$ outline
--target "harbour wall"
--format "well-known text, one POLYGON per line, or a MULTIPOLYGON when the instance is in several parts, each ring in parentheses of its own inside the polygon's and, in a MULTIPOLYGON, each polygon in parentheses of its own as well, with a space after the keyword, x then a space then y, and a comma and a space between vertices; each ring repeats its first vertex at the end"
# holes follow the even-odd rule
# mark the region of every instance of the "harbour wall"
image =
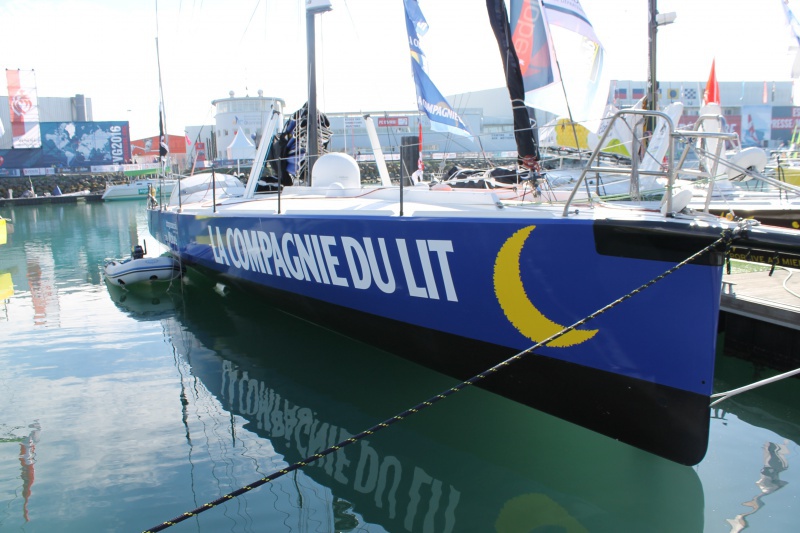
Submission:
POLYGON ((0 198, 6 199, 13 198, 21 198, 26 191, 30 192, 32 187, 34 193, 39 196, 53 193, 57 186, 63 194, 88 191, 92 194, 103 194, 107 184, 123 183, 127 181, 123 173, 111 173, 107 174, 84 174, 19 177, 0 177, 0 198))

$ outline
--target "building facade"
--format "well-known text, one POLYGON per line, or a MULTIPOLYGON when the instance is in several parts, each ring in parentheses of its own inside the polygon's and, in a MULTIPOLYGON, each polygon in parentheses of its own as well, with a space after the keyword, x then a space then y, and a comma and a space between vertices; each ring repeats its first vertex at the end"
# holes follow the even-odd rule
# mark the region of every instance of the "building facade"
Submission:
MULTIPOLYGON (((364 160, 372 159, 373 150, 368 136, 365 115, 371 116, 384 155, 389 160, 398 158, 403 137, 420 137, 420 126, 424 159, 487 158, 506 159, 515 155, 514 125, 507 89, 503 87, 464 94, 452 95, 447 98, 467 125, 472 135, 464 137, 433 131, 429 120, 417 110, 362 113, 327 113, 332 132, 329 150, 343 152, 364 160)), ((719 82, 722 110, 728 131, 739 134, 743 146, 778 147, 789 143, 795 128, 800 132, 800 107, 794 107, 794 85, 791 81, 767 82, 719 82)), ((213 101, 218 110, 216 124, 207 132, 206 143, 216 143, 215 149, 208 152, 216 154, 217 160, 225 160, 225 148, 232 140, 238 126, 246 128, 257 147, 260 131, 256 126, 266 120, 272 99, 264 98, 262 104, 255 98, 235 98, 231 92, 231 98, 213 101), (242 105, 248 105, 251 114, 245 115, 242 105)), ((685 105, 678 127, 689 128, 698 120, 706 82, 685 81, 681 82, 660 82, 658 108, 680 101, 685 105)), ((620 108, 632 107, 646 95, 646 81, 614 80, 609 87, 608 103, 620 108)), ((552 114, 537 110, 534 117, 540 126, 559 118, 552 114)))
MULTIPOLYGON (((73 97, 38 97, 39 118, 41 122, 93 122, 92 99, 78 93, 73 97)), ((4 134, 0 136, 0 150, 12 149, 12 137, 9 100, 7 96, 0 96, 0 121, 3 125, 4 134)))
MULTIPOLYGON (((213 160, 228 160, 228 149, 233 143, 238 131, 256 147, 260 141, 263 128, 273 109, 282 114, 284 111, 285 103, 283 99, 263 96, 263 91, 259 89, 257 97, 243 96, 245 97, 236 97, 234 91, 229 91, 229 97, 213 100, 212 104, 215 108, 215 125, 213 129, 213 150, 207 153, 213 154, 213 160)), ((208 151, 208 144, 204 144, 204 149, 208 151)))
MULTIPOLYGON (((39 117, 44 132, 42 149, 13 149, 8 97, 0 95, 0 116, 5 132, 0 138, 0 175, 28 175, 75 166, 78 171, 90 171, 95 163, 119 163, 117 140, 124 139, 123 162, 136 161, 139 151, 132 153, 127 121, 94 124, 91 99, 79 94, 72 97, 38 97, 39 117), (106 131, 107 143, 101 143, 87 134, 88 130, 106 131), (93 151, 109 152, 96 161, 86 156, 93 151)), ((510 158, 516 153, 513 120, 507 90, 503 87, 447 97, 471 131, 472 136, 457 136, 433 131, 429 120, 417 110, 367 113, 373 121, 382 150, 388 159, 398 159, 404 136, 420 138, 425 159, 444 160, 459 158, 510 158)), ((770 149, 790 144, 795 133, 800 133, 800 107, 795 106, 794 82, 790 81, 764 81, 760 82, 719 82, 721 106, 728 131, 738 133, 743 146, 758 146, 770 149)), ((231 91, 227 97, 211 101, 216 111, 214 125, 190 126, 185 128, 186 153, 177 162, 181 172, 210 165, 212 160, 221 165, 236 163, 229 160, 229 151, 237 132, 255 146, 260 142, 263 128, 273 109, 288 115, 296 110, 286 110, 284 99, 264 96, 261 90, 257 96, 237 96, 231 91)), ((345 152, 363 160, 371 160, 373 154, 364 113, 327 113, 333 133, 330 150, 345 152)), ((680 100, 685 106, 679 126, 687 129, 698 119, 706 81, 659 82, 659 108, 680 100)), ((646 93, 646 81, 616 80, 610 83, 608 102, 620 108, 634 106, 646 93)), ((558 117, 536 110, 535 117, 539 125, 545 125, 558 117)))

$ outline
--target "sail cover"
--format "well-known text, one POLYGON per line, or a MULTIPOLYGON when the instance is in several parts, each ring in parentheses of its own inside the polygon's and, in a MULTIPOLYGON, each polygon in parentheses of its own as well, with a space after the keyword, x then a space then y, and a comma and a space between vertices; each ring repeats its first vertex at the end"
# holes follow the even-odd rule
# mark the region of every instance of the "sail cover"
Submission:
POLYGON ((604 49, 578 0, 510 0, 510 20, 513 42, 520 61, 525 89, 525 101, 530 107, 547 111, 562 117, 568 117, 593 131, 597 129, 607 101, 608 80, 603 71, 604 49))
POLYGON ((418 109, 425 113, 431 122, 431 127, 434 131, 451 133, 464 136, 471 136, 470 131, 459 115, 450 105, 433 83, 428 75, 425 57, 420 44, 421 37, 427 33, 428 25, 419 7, 417 0, 404 0, 405 17, 411 55, 412 68, 416 87, 418 109))

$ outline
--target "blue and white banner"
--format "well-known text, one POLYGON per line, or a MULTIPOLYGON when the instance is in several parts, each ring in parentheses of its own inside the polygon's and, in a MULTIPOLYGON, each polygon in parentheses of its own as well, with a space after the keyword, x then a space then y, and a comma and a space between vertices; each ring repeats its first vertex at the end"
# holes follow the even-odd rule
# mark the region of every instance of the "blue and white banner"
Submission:
POLYGON ((426 114, 430 120, 432 130, 439 132, 447 132, 465 136, 471 136, 468 128, 456 111, 450 106, 446 99, 437 89, 419 63, 412 61, 417 95, 418 108, 426 114))
POLYGON ((404 4, 411 59, 417 95, 417 101, 419 110, 425 113, 431 122, 431 129, 438 132, 445 132, 465 136, 472 136, 468 128, 461 118, 435 86, 428 75, 425 63, 425 56, 420 43, 420 36, 427 32, 428 26, 416 0, 404 0, 404 4))
POLYGON ((128 121, 103 121, 101 122, 49 122, 41 123, 42 150, 41 161, 45 166, 66 167, 101 165, 117 165, 126 163, 131 157, 129 126, 128 121))

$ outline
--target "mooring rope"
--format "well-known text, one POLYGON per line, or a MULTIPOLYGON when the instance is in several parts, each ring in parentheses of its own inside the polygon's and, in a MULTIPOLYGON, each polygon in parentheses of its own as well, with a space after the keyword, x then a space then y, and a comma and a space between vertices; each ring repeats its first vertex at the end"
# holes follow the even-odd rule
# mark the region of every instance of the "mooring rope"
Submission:
POLYGON ((321 459, 328 455, 374 434, 423 410, 520 360, 527 355, 594 319, 657 283, 716 247, 724 242, 727 250, 745 226, 739 225, 735 228, 724 230, 720 238, 666 271, 623 296, 599 309, 580 320, 545 339, 455 386, 434 396, 359 433, 308 457, 192 510, 175 517, 143 532, 144 533, 154 533, 159 532, 208 510, 321 459))
POLYGON ((755 382, 726 392, 718 393, 711 395, 711 398, 718 398, 710 404, 710 408, 725 400, 733 396, 758 388, 762 386, 788 378, 795 375, 800 374, 800 368, 794 370, 755 382))

